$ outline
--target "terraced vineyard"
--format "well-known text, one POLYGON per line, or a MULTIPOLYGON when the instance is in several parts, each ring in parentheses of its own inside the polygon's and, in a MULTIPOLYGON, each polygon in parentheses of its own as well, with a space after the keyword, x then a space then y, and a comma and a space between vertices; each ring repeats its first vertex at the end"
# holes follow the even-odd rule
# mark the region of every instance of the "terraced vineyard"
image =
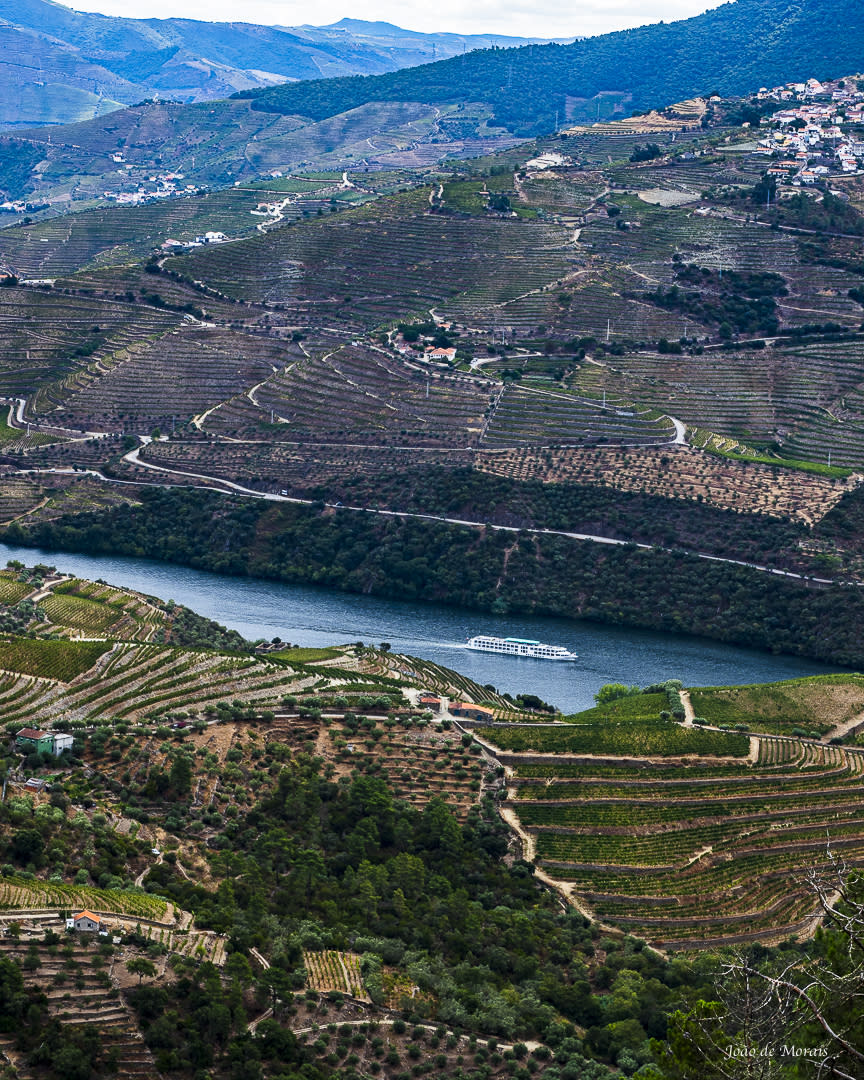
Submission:
POLYGON ((574 443, 619 442, 631 445, 648 445, 671 442, 674 436, 674 428, 669 418, 643 410, 607 408, 565 394, 532 390, 522 387, 507 387, 497 399, 484 431, 483 443, 493 447, 517 446, 540 442, 545 445, 566 445, 574 443))
POLYGON ((314 683, 315 679, 278 664, 249 657, 190 652, 168 646, 97 642, 84 644, 38 640, 21 642, 14 652, 0 643, 0 666, 12 671, 23 668, 46 673, 40 676, 25 673, 7 676, 0 689, 0 722, 42 727, 56 720, 83 722, 97 718, 132 719, 177 708, 200 708, 239 697, 262 706, 275 704, 282 695, 314 683), (54 669, 68 676, 67 683, 45 676, 54 669), (58 647, 46 661, 43 646, 58 647))
POLYGON ((105 641, 97 641, 85 643, 9 637, 0 641, 0 669, 7 672, 16 672, 25 677, 37 677, 41 680, 50 680, 59 683, 69 683, 92 667, 111 647, 105 641))
POLYGON ((554 225, 504 220, 453 219, 426 214, 429 190, 395 198, 389 212, 376 204, 377 216, 372 219, 368 210, 350 211, 335 221, 316 221, 278 230, 270 235, 172 260, 168 265, 196 279, 201 278, 228 295, 247 301, 290 304, 308 320, 318 304, 324 304, 328 318, 348 319, 368 328, 411 313, 426 314, 433 305, 449 304, 457 297, 462 316, 469 326, 474 315, 492 323, 496 305, 564 278, 576 261, 569 232, 554 225))
MULTIPOLYGON (((27 514, 45 500, 46 496, 44 489, 39 483, 24 477, 11 476, 4 478, 0 492, 0 521, 5 524, 11 523, 27 514)), ((21 597, 13 597, 12 590, 7 590, 9 597, 9 601, 4 598, 0 602, 9 603, 21 597)))
MULTIPOLYGON (((489 329, 504 325, 521 336, 540 337, 551 335, 558 339, 577 339, 583 336, 606 340, 607 333, 611 341, 624 340, 655 341, 662 337, 673 339, 681 336, 681 320, 674 313, 668 312, 625 293, 633 291, 634 285, 644 287, 644 281, 617 267, 605 266, 600 274, 596 269, 578 273, 563 283, 564 293, 557 287, 531 293, 501 304, 489 329), (570 298, 564 302, 559 299, 563 295, 570 298)), ((447 309, 459 317, 461 312, 453 306, 447 309)))
POLYGON ((106 890, 4 876, 0 881, 0 910, 9 911, 56 909, 86 909, 99 913, 110 913, 159 922, 165 920, 168 913, 167 901, 155 895, 121 890, 106 890))
POLYGON ((726 461, 684 446, 656 448, 643 447, 638 453, 616 447, 599 447, 590 449, 558 448, 551 452, 525 447, 502 453, 479 454, 475 459, 475 466, 482 471, 519 480, 540 479, 547 483, 574 483, 655 494, 674 499, 699 500, 725 509, 754 512, 776 517, 787 517, 810 524, 817 522, 855 486, 855 479, 833 479, 775 467, 767 464, 726 461))
POLYGON ((785 457, 826 463, 830 452, 833 465, 857 468, 864 464, 864 412, 861 407, 860 359, 864 356, 864 343, 857 340, 729 354, 716 350, 693 356, 666 356, 640 351, 621 359, 609 357, 602 367, 587 365, 576 372, 571 385, 595 396, 602 388, 669 412, 691 425, 758 442, 780 444, 785 457))
POLYGON ((366 992, 360 970, 360 956, 347 952, 329 951, 319 952, 303 951, 303 962, 306 970, 307 984, 310 988, 319 992, 337 991, 351 996, 362 1001, 371 1000, 366 992))
MULTIPOLYGON (((52 579, 46 586, 39 577, 7 570, 0 573, 0 606, 6 619, 5 628, 11 629, 10 620, 19 629, 72 638, 107 635, 130 640, 147 640, 164 633, 170 622, 164 612, 141 596, 106 586, 66 579, 52 579)), ((43 640, 31 642, 12 637, 0 641, 0 667, 6 671, 29 675, 37 674, 67 682, 89 668, 109 646, 103 641, 78 642, 43 640)))
POLYGON ((231 400, 208 416, 206 430, 248 432, 252 425, 272 418, 279 426, 268 428, 268 436, 322 442, 345 440, 372 443, 387 441, 412 444, 463 445, 478 438, 490 397, 489 381, 425 370, 420 365, 407 363, 385 352, 342 345, 292 364, 245 395, 231 400))
MULTIPOLYGON (((860 809, 864 785, 864 753, 787 738, 750 738, 738 734, 678 727, 675 741, 646 740, 643 724, 619 722, 600 731, 587 726, 564 728, 486 727, 473 734, 500 748, 496 755, 508 770, 508 800, 502 813, 520 831, 526 856, 536 863, 539 873, 579 907, 607 924, 642 937, 665 949, 779 939, 792 933, 807 937, 813 930, 812 899, 800 880, 804 870, 828 862, 827 846, 853 865, 864 865, 864 817, 860 809), (722 741, 703 744, 706 734, 722 741)), ((737 718, 749 714, 747 703, 762 687, 691 692, 701 709, 734 697, 737 718)), ((819 679, 799 681, 815 695, 824 689, 829 700, 852 685, 829 679, 823 689, 819 679)), ((777 699, 778 690, 768 690, 765 701, 777 699)), ((751 716, 752 727, 765 726, 751 716)))
POLYGON ((0 396, 17 396, 33 392, 46 380, 51 380, 84 366, 89 358, 115 352, 137 341, 164 333, 178 325, 180 317, 176 314, 113 299, 97 300, 82 296, 68 296, 56 291, 33 288, 17 288, 0 290, 0 316, 4 329, 0 350, 0 396))
POLYGON ((616 219, 598 215, 592 217, 581 237, 591 249, 609 260, 633 271, 648 281, 672 283, 675 268, 671 257, 677 252, 682 261, 714 269, 756 272, 798 265, 798 249, 794 239, 761 226, 731 219, 725 216, 696 215, 690 207, 668 208, 649 205, 635 197, 616 194, 615 201, 628 219, 640 227, 623 230, 616 227, 616 219))
POLYGON ((603 179, 601 173, 587 174, 573 174, 557 172, 552 173, 532 174, 518 182, 517 191, 520 199, 524 200, 529 206, 542 209, 547 212, 569 215, 579 214, 590 206, 604 190, 603 179))
POLYGON ((143 597, 108 586, 72 579, 54 586, 50 594, 40 602, 50 624, 90 633, 129 640, 152 640, 160 630, 164 631, 167 621, 161 609, 143 597))
POLYGON ((687 729, 670 721, 658 720, 654 722, 622 723, 595 723, 574 724, 478 727, 475 734, 505 751, 520 752, 532 751, 555 754, 628 755, 633 757, 695 755, 710 757, 746 758, 750 752, 750 740, 745 736, 710 730, 687 729))
POLYGON ((53 423, 75 429, 101 431, 170 429, 177 423, 182 424, 262 381, 292 360, 291 350, 278 342, 222 330, 187 325, 155 341, 141 341, 76 371, 60 382, 43 386, 30 405, 33 413, 53 423), (165 394, 165 386, 171 386, 170 396, 165 394))
POLYGON ((136 206, 113 206, 96 208, 35 223, 3 229, 0 238, 0 262, 22 278, 49 278, 64 277, 90 265, 122 264, 147 256, 168 238, 183 242, 193 242, 197 235, 210 231, 222 232, 233 237, 251 234, 274 217, 258 209, 262 205, 290 203, 282 207, 282 217, 290 220, 318 210, 339 187, 333 180, 267 182, 222 190, 204 195, 169 199, 136 206))

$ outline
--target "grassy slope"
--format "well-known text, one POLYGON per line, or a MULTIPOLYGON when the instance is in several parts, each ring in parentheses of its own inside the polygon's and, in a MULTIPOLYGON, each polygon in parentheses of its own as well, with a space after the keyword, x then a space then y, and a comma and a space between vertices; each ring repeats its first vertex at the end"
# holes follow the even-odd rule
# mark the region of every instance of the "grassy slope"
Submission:
POLYGON ((695 688, 690 693, 695 713, 704 717, 712 724, 747 724, 751 730, 781 734, 790 732, 793 728, 825 734, 838 725, 850 720, 864 712, 864 676, 850 675, 834 675, 798 679, 771 684, 712 688, 695 688))
POLYGON ((749 752, 749 740, 743 736, 710 731, 686 729, 670 721, 643 722, 628 718, 626 723, 522 728, 480 728, 477 733, 505 751, 571 754, 657 756, 701 755, 723 757, 746 757, 749 752))

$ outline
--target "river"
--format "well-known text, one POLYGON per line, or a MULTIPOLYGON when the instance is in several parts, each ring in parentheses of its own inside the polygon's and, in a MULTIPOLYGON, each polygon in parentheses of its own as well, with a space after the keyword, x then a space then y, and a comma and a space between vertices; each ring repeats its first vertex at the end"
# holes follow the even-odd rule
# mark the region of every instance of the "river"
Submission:
POLYGON ((551 618, 502 617, 432 604, 421 605, 342 593, 311 587, 285 585, 260 579, 229 577, 165 563, 132 558, 62 553, 0 544, 0 565, 13 558, 30 565, 39 562, 55 566, 62 572, 107 582, 180 603, 252 639, 277 637, 304 646, 322 646, 346 642, 389 643, 394 651, 409 653, 457 670, 482 684, 492 684, 502 692, 536 694, 568 713, 591 706, 596 689, 609 681, 643 685, 669 678, 681 678, 689 686, 766 682, 843 670, 798 657, 779 656, 697 638, 551 618), (560 663, 499 656, 467 650, 463 642, 478 633, 536 638, 546 643, 564 646, 580 655, 576 663, 560 663))

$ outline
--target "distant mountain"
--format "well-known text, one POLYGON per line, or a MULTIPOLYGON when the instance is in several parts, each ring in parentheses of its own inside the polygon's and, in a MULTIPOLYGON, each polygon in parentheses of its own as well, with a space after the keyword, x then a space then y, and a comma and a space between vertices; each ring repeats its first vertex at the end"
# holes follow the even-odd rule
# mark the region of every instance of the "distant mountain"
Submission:
POLYGON ((498 121, 517 134, 530 135, 551 131, 557 121, 591 119, 617 111, 621 115, 718 89, 723 94, 741 94, 763 84, 848 73, 864 66, 864 6, 860 0, 737 0, 690 19, 608 34, 567 44, 534 45, 506 51, 489 49, 400 72, 371 77, 310 81, 243 95, 255 97, 253 108, 321 120, 372 101, 475 102, 490 104, 498 121))
POLYGON ((153 96, 188 102, 220 99, 242 90, 271 87, 292 80, 383 73, 475 50, 523 45, 529 39, 487 35, 421 34, 388 24, 345 19, 331 26, 274 27, 243 23, 214 23, 182 19, 138 20, 75 12, 49 0, 0 0, 0 126, 74 122, 90 118, 153 96))

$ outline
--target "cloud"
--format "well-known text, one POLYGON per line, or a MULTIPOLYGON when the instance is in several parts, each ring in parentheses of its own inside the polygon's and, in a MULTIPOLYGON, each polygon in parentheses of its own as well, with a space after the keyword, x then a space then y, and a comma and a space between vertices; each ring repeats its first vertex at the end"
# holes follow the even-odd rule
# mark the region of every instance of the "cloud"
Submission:
POLYGON ((669 21, 690 17, 718 4, 722 0, 583 0, 567 10, 553 0, 474 0, 469 6, 462 0, 439 0, 433 6, 413 0, 367 0, 320 0, 311 12, 308 4, 292 0, 246 0, 240 11, 233 0, 78 0, 74 4, 76 10, 144 18, 180 17, 212 21, 235 21, 241 14, 243 22, 295 26, 310 22, 311 14, 315 25, 325 25, 345 17, 392 22, 405 28, 427 32, 492 33, 529 37, 567 37, 598 34, 664 20, 669 21))

